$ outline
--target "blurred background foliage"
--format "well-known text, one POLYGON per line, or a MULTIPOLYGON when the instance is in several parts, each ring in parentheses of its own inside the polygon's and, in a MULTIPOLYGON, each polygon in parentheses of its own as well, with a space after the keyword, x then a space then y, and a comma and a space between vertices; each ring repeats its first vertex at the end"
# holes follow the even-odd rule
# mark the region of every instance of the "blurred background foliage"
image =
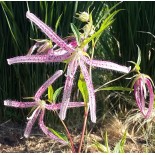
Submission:
MULTIPOLYGON (((33 96, 36 91, 42 83, 58 69, 63 69, 65 65, 60 63, 48 64, 19 64, 8 66, 6 59, 8 58, 26 54, 30 47, 35 43, 29 38, 35 38, 44 39, 46 37, 41 31, 31 24, 29 20, 25 16, 28 9, 56 31, 59 36, 65 37, 71 33, 70 23, 73 22, 80 29, 81 24, 75 17, 75 13, 89 10, 93 10, 93 17, 94 23, 97 23, 99 18, 103 16, 106 10, 113 6, 118 2, 105 2, 87 1, 61 2, 57 1, 47 2, 43 1, 37 2, 0 2, 0 76, 0 122, 10 119, 21 122, 26 120, 27 110, 24 110, 12 108, 7 108, 3 106, 3 100, 6 99, 22 100, 23 97, 33 96), (60 20, 59 25, 55 26, 59 18, 60 20)), ((124 9, 116 15, 114 23, 105 31, 97 44, 95 48, 95 58, 104 60, 109 60, 120 64, 129 66, 130 64, 126 61, 137 61, 138 52, 136 44, 140 47, 142 54, 141 72, 150 75, 155 81, 155 75, 154 62, 155 58, 154 43, 155 25, 154 21, 155 13, 154 8, 155 2, 146 2, 123 2, 115 9, 124 9)), ((93 77, 94 87, 96 88, 108 81, 122 75, 119 73, 96 69, 93 73, 93 77)), ((98 115, 103 115, 106 110, 112 105, 116 104, 116 99, 105 101, 110 92, 102 91, 97 93, 96 97, 97 103, 98 115)), ((66 78, 62 77, 54 84, 54 88, 62 86, 66 78)), ((124 86, 129 82, 126 80, 120 80, 110 85, 117 85, 124 86)), ((79 112, 77 116, 77 108, 70 113, 76 118, 83 117, 79 112)), ((73 92, 77 93, 77 88, 75 85, 73 92)))

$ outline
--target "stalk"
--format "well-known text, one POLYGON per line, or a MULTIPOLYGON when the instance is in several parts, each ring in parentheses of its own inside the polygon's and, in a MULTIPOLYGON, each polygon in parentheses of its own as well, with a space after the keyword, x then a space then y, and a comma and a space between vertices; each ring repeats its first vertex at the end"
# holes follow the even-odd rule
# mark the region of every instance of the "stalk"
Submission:
MULTIPOLYGON (((68 129, 63 120, 60 119, 66 131, 67 135, 68 138, 70 142, 71 148, 72 153, 76 153, 74 146, 74 144, 70 133, 68 129)), ((60 115, 56 112, 58 116, 60 115)))
POLYGON ((84 140, 84 134, 86 129, 86 125, 88 116, 88 107, 85 111, 84 117, 84 121, 83 126, 82 133, 79 146, 78 153, 80 153, 81 152, 82 144, 84 140))

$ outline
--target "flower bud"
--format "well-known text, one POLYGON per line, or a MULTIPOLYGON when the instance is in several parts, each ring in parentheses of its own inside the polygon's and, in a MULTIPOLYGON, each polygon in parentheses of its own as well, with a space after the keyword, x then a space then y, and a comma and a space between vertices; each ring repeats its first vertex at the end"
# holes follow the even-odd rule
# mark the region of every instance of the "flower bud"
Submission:
POLYGON ((79 15, 78 19, 83 22, 88 22, 89 20, 89 14, 87 12, 83 12, 79 14, 76 15, 79 15))
POLYGON ((93 25, 89 22, 89 23, 84 26, 83 29, 85 37, 90 36, 95 33, 95 30, 93 29, 95 29, 93 25))

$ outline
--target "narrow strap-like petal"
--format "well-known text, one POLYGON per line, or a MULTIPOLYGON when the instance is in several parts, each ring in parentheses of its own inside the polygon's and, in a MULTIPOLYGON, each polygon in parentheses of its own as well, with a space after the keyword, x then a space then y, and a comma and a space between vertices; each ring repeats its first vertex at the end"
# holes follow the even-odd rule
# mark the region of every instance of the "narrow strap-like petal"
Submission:
POLYGON ((45 110, 43 110, 40 115, 39 121, 39 125, 42 131, 48 136, 52 139, 57 141, 63 144, 67 144, 68 143, 62 140, 56 136, 51 132, 50 132, 46 126, 45 125, 43 121, 44 117, 45 110))
POLYGON ((142 107, 140 107, 143 112, 145 108, 146 91, 145 82, 145 80, 139 79, 140 87, 140 92, 139 90, 140 96, 140 100, 141 104, 139 105, 142 107))
POLYGON ((73 61, 71 61, 68 66, 67 71, 66 79, 64 89, 63 95, 62 102, 59 115, 60 119, 64 120, 66 116, 67 106, 68 108, 68 103, 70 102, 70 98, 73 84, 74 76, 75 73, 77 69, 78 65, 77 60, 73 61))
POLYGON ((127 67, 125 66, 119 65, 115 63, 108 61, 93 60, 91 60, 83 56, 82 59, 89 65, 96 67, 100 67, 101 68, 113 70, 125 73, 128 73, 131 69, 131 67, 127 67))
POLYGON ((44 23, 38 18, 33 14, 28 11, 27 10, 26 17, 36 24, 42 31, 44 33, 54 42, 60 47, 65 50, 69 51, 70 52, 74 51, 74 48, 72 48, 65 43, 53 30, 44 23))
MULTIPOLYGON (((45 107, 46 109, 51 110, 59 110, 61 106, 62 103, 59 103, 55 104, 46 104, 45 107)), ((84 102, 69 102, 68 105, 67 109, 68 108, 73 108, 76 107, 74 108, 79 107, 83 107, 84 106, 84 102)))
POLYGON ((134 86, 134 92, 136 103, 140 111, 143 112, 143 108, 141 103, 141 99, 142 100, 144 100, 144 95, 143 97, 141 92, 144 91, 140 89, 143 89, 141 87, 141 83, 139 78, 135 83, 134 86), (142 98, 143 98, 143 99, 142 99, 142 98))
POLYGON ((24 134, 24 137, 27 138, 28 138, 32 129, 32 127, 34 124, 41 110, 41 109, 38 108, 40 107, 36 108, 34 112, 32 114, 28 119, 29 120, 26 127, 24 134))
POLYGON ((149 93, 149 102, 148 111, 145 117, 147 118, 150 117, 151 114, 153 109, 154 99, 154 94, 152 85, 149 79, 146 79, 146 83, 149 93))
POLYGON ((66 53, 62 55, 47 54, 45 55, 33 55, 19 56, 7 59, 7 61, 9 65, 19 63, 44 63, 57 62, 61 62, 67 59, 71 56, 71 53, 66 53))
POLYGON ((6 106, 20 108, 25 108, 32 107, 36 105, 36 102, 22 102, 10 100, 4 100, 4 105, 6 106))
POLYGON ((92 81, 89 74, 87 70, 87 68, 82 60, 80 60, 79 64, 80 62, 81 71, 84 77, 87 87, 87 88, 89 95, 89 103, 90 111, 91 121, 95 123, 96 123, 96 108, 95 95, 92 81))
POLYGON ((36 100, 40 98, 41 96, 53 82, 64 73, 63 72, 62 70, 57 70, 59 71, 56 71, 54 75, 49 78, 38 90, 35 95, 35 98, 36 100))
POLYGON ((146 103, 144 93, 144 87, 145 87, 144 83, 142 83, 142 79, 141 78, 137 80, 134 85, 134 93, 136 101, 136 103, 139 109, 144 116, 145 118, 149 118, 151 114, 153 108, 154 98, 153 88, 151 82, 150 83, 149 79, 146 78, 145 80, 143 78, 143 82, 145 81, 145 83, 148 89, 149 93, 149 104, 147 109, 145 106, 145 101, 146 103))

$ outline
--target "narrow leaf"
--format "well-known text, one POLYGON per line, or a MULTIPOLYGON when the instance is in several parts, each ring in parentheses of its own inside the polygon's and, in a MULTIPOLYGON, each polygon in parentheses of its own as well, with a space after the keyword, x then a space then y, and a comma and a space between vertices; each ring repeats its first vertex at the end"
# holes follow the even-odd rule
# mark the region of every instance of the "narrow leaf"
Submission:
POLYGON ((137 65, 140 65, 141 61, 141 51, 138 45, 137 44, 138 50, 138 54, 137 65))
POLYGON ((62 87, 59 88, 54 92, 53 97, 53 102, 56 103, 57 99, 57 98, 61 92, 61 90, 64 88, 62 87))
POLYGON ((53 95, 54 91, 52 86, 51 84, 48 88, 48 98, 49 102, 53 102, 53 95))
POLYGON ((114 153, 124 153, 124 147, 126 140, 126 132, 125 132, 121 140, 116 144, 114 149, 113 152, 114 153))
POLYGON ((99 38, 103 31, 109 26, 113 23, 114 19, 112 18, 121 10, 116 10, 118 11, 115 11, 106 18, 101 25, 100 29, 96 32, 90 37, 84 40, 83 44, 82 42, 82 47, 83 47, 88 44, 91 40, 97 37, 98 38, 99 38))
POLYGON ((54 135, 63 140, 67 142, 68 140, 65 134, 59 132, 53 129, 48 127, 49 131, 51 131, 54 135))
POLYGON ((58 26, 59 26, 62 15, 62 13, 57 20, 57 21, 55 25, 55 32, 57 32, 58 26))
POLYGON ((89 98, 88 100, 89 97, 88 98, 89 94, 88 96, 88 92, 87 88, 86 83, 82 74, 81 73, 78 81, 78 87, 81 93, 85 103, 88 103, 89 98))
POLYGON ((134 89, 125 87, 117 86, 112 86, 114 87, 109 87, 98 89, 101 90, 107 90, 120 91, 134 91, 132 90, 134 89))
POLYGON ((72 22, 71 24, 71 28, 74 34, 78 45, 80 45, 80 33, 77 28, 72 22))

